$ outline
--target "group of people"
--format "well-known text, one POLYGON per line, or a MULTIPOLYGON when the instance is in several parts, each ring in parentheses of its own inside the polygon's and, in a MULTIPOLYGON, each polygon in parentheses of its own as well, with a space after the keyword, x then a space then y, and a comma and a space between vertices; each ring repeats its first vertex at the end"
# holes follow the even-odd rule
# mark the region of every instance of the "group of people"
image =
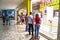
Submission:
POLYGON ((25 21, 25 16, 22 12, 19 16, 18 14, 18 20, 17 24, 23 24, 25 21))
POLYGON ((8 14, 2 14, 3 25, 6 25, 4 24, 9 25, 10 25, 10 18, 8 14))
POLYGON ((21 21, 21 24, 24 23, 26 24, 26 32, 30 32, 29 33, 30 36, 32 31, 32 38, 34 38, 38 39, 40 26, 41 22, 41 19, 39 13, 38 13, 34 15, 33 14, 31 11, 29 17, 27 13, 25 16, 22 12, 21 15, 18 15, 19 18, 17 19, 21 18, 20 19, 17 23, 19 24, 21 21))
POLYGON ((25 21, 26 25, 26 31, 30 32, 29 33, 30 36, 32 31, 32 38, 34 38, 38 39, 39 32, 41 21, 41 17, 40 19, 39 14, 36 14, 35 17, 31 14, 33 13, 31 11, 29 17, 26 13, 25 21))

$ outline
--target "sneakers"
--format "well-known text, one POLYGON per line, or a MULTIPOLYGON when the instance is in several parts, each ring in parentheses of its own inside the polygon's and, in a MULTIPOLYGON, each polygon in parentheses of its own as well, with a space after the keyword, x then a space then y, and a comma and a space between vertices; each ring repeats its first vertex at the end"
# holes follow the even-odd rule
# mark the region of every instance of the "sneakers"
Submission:
POLYGON ((39 40, 39 37, 35 37, 36 40, 39 40))

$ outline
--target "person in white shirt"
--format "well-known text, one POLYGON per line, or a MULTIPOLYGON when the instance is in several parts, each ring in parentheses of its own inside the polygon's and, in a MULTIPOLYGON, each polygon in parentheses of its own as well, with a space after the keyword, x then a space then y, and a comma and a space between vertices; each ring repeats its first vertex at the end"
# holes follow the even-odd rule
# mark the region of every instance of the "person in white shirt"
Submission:
POLYGON ((30 16, 28 16, 28 20, 29 30, 29 35, 31 35, 31 29, 32 31, 32 37, 33 35, 33 19, 32 12, 30 12, 30 16))

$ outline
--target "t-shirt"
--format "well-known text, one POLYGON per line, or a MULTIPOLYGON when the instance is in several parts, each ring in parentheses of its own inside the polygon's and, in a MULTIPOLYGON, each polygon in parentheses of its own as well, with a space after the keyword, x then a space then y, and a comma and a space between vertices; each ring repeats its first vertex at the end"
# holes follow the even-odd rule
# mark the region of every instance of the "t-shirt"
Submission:
POLYGON ((29 16, 28 17, 28 24, 32 24, 33 23, 32 18, 33 20, 33 16, 31 15, 29 16))
POLYGON ((24 19, 24 15, 22 15, 21 14, 20 19, 24 19))
POLYGON ((38 17, 39 18, 35 18, 36 24, 40 24, 41 23, 41 19, 38 17))
POLYGON ((9 16, 6 16, 6 20, 9 21, 10 21, 10 20, 9 16))

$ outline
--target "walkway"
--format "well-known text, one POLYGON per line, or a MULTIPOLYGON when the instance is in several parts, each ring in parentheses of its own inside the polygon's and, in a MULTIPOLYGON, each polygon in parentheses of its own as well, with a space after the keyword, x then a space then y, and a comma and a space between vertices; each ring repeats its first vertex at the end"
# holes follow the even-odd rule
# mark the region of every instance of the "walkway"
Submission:
MULTIPOLYGON (((28 40, 32 37, 28 35, 25 35, 29 33, 27 32, 25 32, 25 25, 17 25, 5 26, 7 25, 3 26, 0 24, 0 40, 28 40)), ((41 36, 40 35, 40 39, 38 40, 47 40, 47 39, 41 36)), ((0 21, 0 23, 1 23, 1 22, 0 21)))

